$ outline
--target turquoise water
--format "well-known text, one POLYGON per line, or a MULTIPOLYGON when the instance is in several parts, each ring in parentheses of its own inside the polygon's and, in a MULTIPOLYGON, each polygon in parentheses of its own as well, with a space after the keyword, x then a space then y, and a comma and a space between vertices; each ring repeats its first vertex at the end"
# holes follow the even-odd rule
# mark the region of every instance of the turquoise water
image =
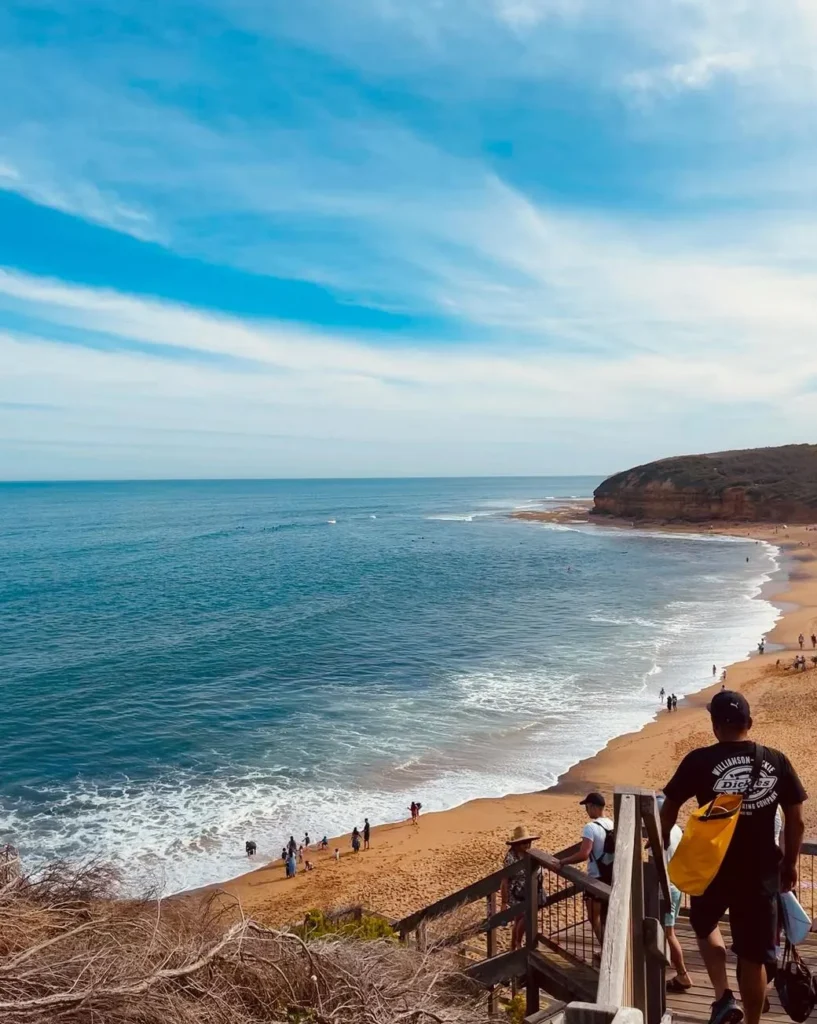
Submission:
POLYGON ((4 699, 0 731, 0 840, 13 840, 31 864, 55 856, 100 856, 118 862, 132 888, 151 880, 169 891, 230 876, 244 869, 243 841, 254 837, 262 855, 275 856, 288 834, 338 834, 368 815, 374 822, 399 818, 413 797, 428 810, 452 806, 472 797, 542 789, 573 762, 652 717, 661 685, 682 695, 708 682, 712 667, 744 655, 776 617, 771 606, 756 595, 777 564, 769 546, 720 539, 653 535, 588 526, 550 526, 509 520, 512 508, 549 506, 552 499, 590 495, 598 479, 527 479, 467 480, 0 485, 0 674, 4 699))

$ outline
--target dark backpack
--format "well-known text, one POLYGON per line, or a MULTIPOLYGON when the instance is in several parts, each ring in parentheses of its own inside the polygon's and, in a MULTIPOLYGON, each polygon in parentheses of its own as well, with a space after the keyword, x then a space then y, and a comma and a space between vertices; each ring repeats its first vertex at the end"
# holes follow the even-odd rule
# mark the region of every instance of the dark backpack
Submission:
POLYGON ((602 855, 598 858, 592 857, 599 871, 599 880, 608 885, 612 885, 613 871, 613 866, 615 851, 615 828, 607 828, 596 821, 605 832, 605 837, 602 855))
POLYGON ((817 991, 811 973, 800 957, 796 948, 787 940, 782 964, 777 970, 774 982, 782 1006, 790 1018, 798 1024, 802 1024, 811 1014, 817 1002, 817 991))

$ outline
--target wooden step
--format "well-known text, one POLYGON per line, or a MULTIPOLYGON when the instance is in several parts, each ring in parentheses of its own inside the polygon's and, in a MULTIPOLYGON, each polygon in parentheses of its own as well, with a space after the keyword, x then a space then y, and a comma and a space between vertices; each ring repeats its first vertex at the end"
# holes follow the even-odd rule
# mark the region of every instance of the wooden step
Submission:
POLYGON ((598 973, 591 968, 544 946, 541 946, 531 953, 531 961, 540 977, 540 985, 548 993, 565 1002, 577 1001, 588 1002, 595 1002, 598 982, 598 973))

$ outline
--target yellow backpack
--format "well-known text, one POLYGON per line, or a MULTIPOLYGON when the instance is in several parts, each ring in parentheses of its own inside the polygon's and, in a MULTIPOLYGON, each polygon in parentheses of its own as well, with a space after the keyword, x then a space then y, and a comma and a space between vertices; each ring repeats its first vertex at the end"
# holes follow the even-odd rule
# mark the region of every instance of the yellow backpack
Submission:
POLYGON ((741 794, 716 795, 709 803, 693 812, 686 826, 682 839, 669 863, 669 876, 671 881, 679 890, 693 896, 701 896, 718 873, 735 831, 745 796, 752 791, 759 777, 765 749, 756 743, 752 769, 741 794))

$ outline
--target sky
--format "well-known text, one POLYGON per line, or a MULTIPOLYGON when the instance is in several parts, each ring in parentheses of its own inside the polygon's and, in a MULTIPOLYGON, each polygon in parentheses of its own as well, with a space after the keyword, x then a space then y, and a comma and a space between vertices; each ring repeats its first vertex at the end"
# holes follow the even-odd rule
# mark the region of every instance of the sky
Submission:
POLYGON ((665 455, 817 440, 817 0, 264 0, 5 0, 0 18, 0 480, 609 473, 665 455))

